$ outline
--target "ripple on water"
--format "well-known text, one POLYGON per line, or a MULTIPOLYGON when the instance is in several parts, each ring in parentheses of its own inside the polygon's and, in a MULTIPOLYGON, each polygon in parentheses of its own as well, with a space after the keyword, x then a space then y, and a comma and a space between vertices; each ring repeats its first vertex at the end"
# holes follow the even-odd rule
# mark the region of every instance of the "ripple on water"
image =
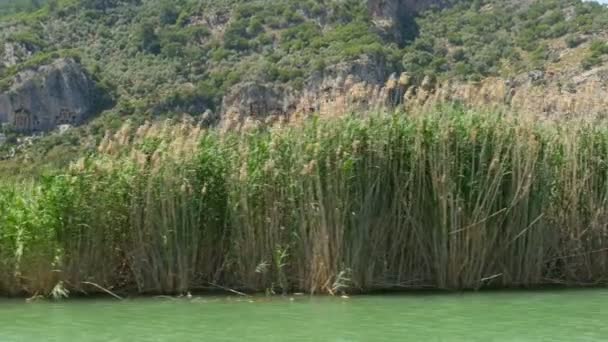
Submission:
POLYGON ((0 301, 0 342, 43 341, 105 341, 127 342, 144 341, 320 341, 343 342, 384 341, 447 341, 452 342, 487 341, 551 341, 564 342, 581 341, 596 342, 608 340, 608 308, 608 290, 586 290, 582 291, 532 292, 499 292, 435 295, 364 296, 347 299, 320 297, 272 298, 254 298, 253 303, 235 298, 203 297, 190 300, 139 299, 120 302, 105 300, 75 300, 66 302, 26 304, 21 301, 0 301))

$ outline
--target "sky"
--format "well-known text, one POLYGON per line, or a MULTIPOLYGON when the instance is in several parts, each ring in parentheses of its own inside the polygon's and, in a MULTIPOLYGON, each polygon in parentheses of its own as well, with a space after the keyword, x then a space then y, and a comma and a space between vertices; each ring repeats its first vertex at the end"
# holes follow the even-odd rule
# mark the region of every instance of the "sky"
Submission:
POLYGON ((608 4, 608 0, 594 0, 602 4, 608 4))

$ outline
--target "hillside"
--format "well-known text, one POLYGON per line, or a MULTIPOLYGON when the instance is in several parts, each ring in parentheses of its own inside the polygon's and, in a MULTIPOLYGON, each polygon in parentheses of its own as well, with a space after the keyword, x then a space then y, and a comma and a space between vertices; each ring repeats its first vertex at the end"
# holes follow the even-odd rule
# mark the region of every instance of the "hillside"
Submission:
MULTIPOLYGON (((336 115, 359 108, 421 108, 443 102, 485 106, 503 106, 536 114, 561 115, 592 115, 605 113, 608 76, 606 68, 608 9, 596 3, 577 0, 472 0, 450 1, 428 0, 279 0, 271 2, 264 0, 68 0, 0 2, 0 117, 5 139, 16 143, 20 134, 49 130, 62 125, 85 125, 61 137, 44 138, 36 153, 46 153, 56 145, 82 146, 99 140, 106 129, 116 129, 127 119, 138 121, 188 114, 206 125, 234 126, 247 117, 264 119, 268 116, 336 115)), ((4 158, 15 155, 4 144, 4 158)))

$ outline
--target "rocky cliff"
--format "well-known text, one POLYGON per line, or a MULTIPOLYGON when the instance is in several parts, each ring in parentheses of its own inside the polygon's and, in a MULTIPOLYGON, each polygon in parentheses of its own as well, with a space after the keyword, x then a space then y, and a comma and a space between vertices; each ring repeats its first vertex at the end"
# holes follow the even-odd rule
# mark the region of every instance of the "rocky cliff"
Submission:
POLYGON ((30 70, 23 71, 15 76, 13 83, 7 91, 0 93, 0 123, 10 125, 14 130, 26 132, 50 130, 61 124, 79 124, 94 114, 99 110, 99 103, 103 95, 91 78, 80 65, 71 59, 58 59, 52 63, 30 70))
POLYGON ((437 105, 458 103, 469 107, 501 110, 538 115, 546 117, 588 117, 608 114, 608 67, 600 67, 582 72, 564 70, 560 73, 539 70, 523 73, 510 78, 490 77, 478 82, 447 80, 436 80, 429 76, 416 83, 408 72, 387 75, 385 68, 368 58, 354 63, 344 63, 335 66, 328 71, 310 78, 304 91, 294 93, 269 85, 265 86, 252 83, 235 89, 224 101, 226 111, 222 116, 223 122, 233 124, 245 117, 259 118, 270 115, 300 117, 315 113, 324 116, 334 116, 356 111, 404 109, 410 111, 421 111, 437 105))
POLYGON ((382 60, 367 57, 363 57, 355 61, 339 63, 316 72, 306 79, 304 89, 296 90, 287 86, 272 84, 261 84, 254 82, 248 82, 237 85, 224 97, 221 116, 223 125, 236 123, 247 117, 258 119, 268 116, 301 116, 313 113, 318 113, 324 115, 342 114, 348 110, 376 105, 376 101, 381 101, 377 94, 383 87, 390 75, 390 68, 385 65, 382 60))

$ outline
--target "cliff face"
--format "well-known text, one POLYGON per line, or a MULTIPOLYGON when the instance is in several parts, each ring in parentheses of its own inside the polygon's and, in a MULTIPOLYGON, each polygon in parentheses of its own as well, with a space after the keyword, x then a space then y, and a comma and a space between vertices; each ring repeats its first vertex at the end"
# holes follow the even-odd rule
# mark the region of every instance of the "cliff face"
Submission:
POLYGON ((264 84, 253 82, 245 82, 233 87, 223 100, 221 119, 224 126, 237 123, 248 117, 256 119, 262 119, 267 116, 302 116, 313 113, 318 113, 324 115, 341 114, 352 108, 364 108, 374 103, 380 98, 371 96, 381 90, 391 74, 390 68, 385 65, 384 61, 362 56, 359 60, 340 63, 326 68, 322 71, 316 72, 306 79, 303 90, 295 90, 289 87, 270 83, 264 84))
POLYGON ((79 64, 70 59, 59 59, 51 64, 39 67, 35 70, 28 70, 18 74, 9 90, 0 94, 0 123, 8 124, 18 131, 26 132, 50 130, 61 124, 76 124, 80 123, 95 113, 102 95, 94 82, 79 64))
POLYGON ((345 63, 334 67, 334 72, 309 78, 308 88, 298 93, 288 92, 276 88, 251 84, 243 88, 237 88, 224 100, 227 110, 222 117, 223 122, 233 124, 246 117, 260 118, 266 115, 288 116, 295 118, 313 114, 325 116, 335 116, 363 110, 405 109, 411 111, 424 110, 440 104, 458 103, 475 108, 506 110, 548 117, 578 117, 606 115, 608 106, 608 67, 600 67, 584 72, 566 72, 559 74, 551 72, 533 71, 510 78, 490 77, 479 82, 437 81, 428 77, 416 84, 408 73, 386 75, 384 68, 369 60, 363 60, 356 63, 345 63))

